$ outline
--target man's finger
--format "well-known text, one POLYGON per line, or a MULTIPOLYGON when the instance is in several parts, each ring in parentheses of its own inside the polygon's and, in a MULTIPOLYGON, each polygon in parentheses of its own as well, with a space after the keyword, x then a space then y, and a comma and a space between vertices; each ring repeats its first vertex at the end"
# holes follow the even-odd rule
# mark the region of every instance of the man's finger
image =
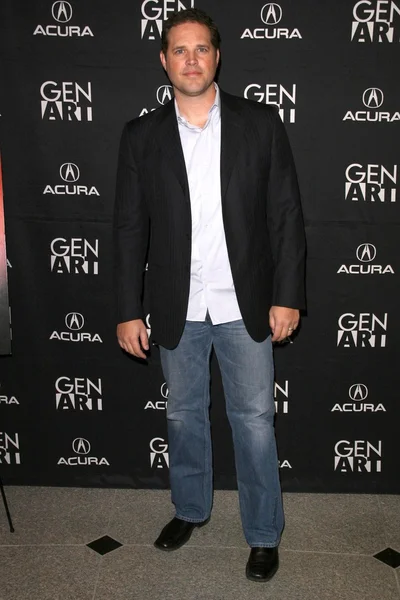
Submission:
POLYGON ((126 341, 119 340, 119 343, 122 349, 133 356, 146 359, 147 358, 146 356, 141 349, 138 340, 126 341))
POLYGON ((145 359, 147 358, 143 351, 142 351, 141 347, 139 343, 139 338, 133 340, 131 344, 132 349, 135 356, 145 359))
POLYGON ((282 336, 283 329, 283 325, 281 324, 276 324, 273 333, 272 341, 280 341, 284 337, 286 336, 282 336))
POLYGON ((140 340, 142 348, 143 348, 146 350, 148 350, 149 349, 148 336, 146 329, 142 329, 140 332, 140 340))
POLYGON ((298 326, 298 322, 292 323, 294 324, 289 325, 288 330, 288 336, 292 335, 296 330, 298 326))
POLYGON ((275 318, 270 312, 269 319, 269 323, 271 331, 274 333, 275 327, 276 325, 275 318))
POLYGON ((119 342, 122 349, 126 352, 130 354, 134 354, 134 351, 130 343, 125 341, 121 341, 119 342))

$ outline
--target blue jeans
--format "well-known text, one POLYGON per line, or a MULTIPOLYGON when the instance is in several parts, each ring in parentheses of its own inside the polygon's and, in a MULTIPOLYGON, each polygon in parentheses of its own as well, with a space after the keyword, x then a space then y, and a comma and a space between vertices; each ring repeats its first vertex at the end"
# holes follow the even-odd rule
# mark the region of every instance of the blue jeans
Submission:
POLYGON ((242 526, 249 547, 273 547, 279 544, 284 521, 273 420, 275 411, 273 392, 274 373, 271 336, 261 343, 255 342, 248 334, 242 320, 217 325, 213 325, 207 313, 205 322, 187 322, 178 346, 171 350, 160 346, 161 363, 169 391, 167 411, 171 496, 178 518, 191 522, 202 522, 210 516, 212 504, 212 455, 209 413, 210 395, 210 352, 213 344, 219 364, 225 393, 227 415, 232 430, 242 526))

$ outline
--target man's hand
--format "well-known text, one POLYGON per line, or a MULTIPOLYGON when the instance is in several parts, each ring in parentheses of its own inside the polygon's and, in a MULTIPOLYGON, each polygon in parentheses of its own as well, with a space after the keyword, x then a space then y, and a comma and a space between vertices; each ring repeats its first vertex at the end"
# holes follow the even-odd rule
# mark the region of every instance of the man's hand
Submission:
POLYGON ((277 341, 277 342, 281 341, 292 334, 294 330, 298 327, 300 316, 299 310, 286 307, 276 306, 271 306, 269 313, 269 322, 273 335, 271 339, 273 342, 277 341))
POLYGON ((147 350, 149 349, 148 337, 146 327, 142 319, 137 319, 129 321, 117 324, 117 336, 119 344, 122 349, 136 357, 145 359, 147 358, 142 349, 147 350))

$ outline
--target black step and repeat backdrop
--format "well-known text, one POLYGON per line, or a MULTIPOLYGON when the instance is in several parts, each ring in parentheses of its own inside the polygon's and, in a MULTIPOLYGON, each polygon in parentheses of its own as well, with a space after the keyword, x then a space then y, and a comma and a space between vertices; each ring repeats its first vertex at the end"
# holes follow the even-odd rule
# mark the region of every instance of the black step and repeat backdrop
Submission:
MULTIPOLYGON (((400 3, 383 0, 340 1, 290 0, 266 4, 261 0, 141 0, 2 1, 0 40, 4 67, 1 74, 0 117, 9 284, 14 354, 0 359, 0 475, 9 484, 24 484, 161 488, 168 487, 168 445, 165 416, 168 395, 156 347, 145 365, 122 353, 116 343, 112 288, 111 227, 119 136, 124 122, 155 109, 171 99, 171 89, 158 61, 161 24, 172 11, 195 5, 209 12, 220 27, 223 41, 220 84, 225 90, 257 102, 277 104, 291 140, 301 187, 308 244, 307 290, 309 310, 293 343, 276 349, 276 424, 283 489, 287 491, 364 492, 400 492, 398 443, 399 395, 398 343, 399 337, 399 199, 398 182, 400 103, 399 83, 400 3)), ((212 360, 212 421, 216 488, 235 488, 233 453, 217 362, 212 360)))

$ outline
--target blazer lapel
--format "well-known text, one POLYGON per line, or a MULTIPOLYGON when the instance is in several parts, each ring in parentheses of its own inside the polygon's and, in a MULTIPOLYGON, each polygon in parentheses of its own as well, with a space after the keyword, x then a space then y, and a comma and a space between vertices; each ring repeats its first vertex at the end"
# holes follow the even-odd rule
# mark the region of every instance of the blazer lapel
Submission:
POLYGON ((231 104, 229 95, 220 90, 221 98, 221 162, 220 167, 221 171, 221 198, 224 199, 231 176, 234 164, 239 150, 243 145, 245 134, 244 120, 239 110, 231 104))
POLYGON ((158 144, 161 149, 163 157, 167 160, 170 166, 181 185, 186 199, 190 202, 188 181, 187 176, 183 151, 180 139, 174 104, 174 100, 171 100, 164 108, 160 110, 160 120, 156 129, 156 136, 158 144))
MULTIPOLYGON (((220 161, 221 193, 222 200, 226 193, 238 151, 242 147, 245 136, 245 122, 239 110, 230 100, 229 95, 220 90, 221 98, 221 157, 220 161)), ((166 159, 181 185, 186 200, 190 203, 189 188, 184 158, 175 111, 174 100, 170 100, 160 111, 159 121, 156 128, 156 137, 164 158, 166 159)))

